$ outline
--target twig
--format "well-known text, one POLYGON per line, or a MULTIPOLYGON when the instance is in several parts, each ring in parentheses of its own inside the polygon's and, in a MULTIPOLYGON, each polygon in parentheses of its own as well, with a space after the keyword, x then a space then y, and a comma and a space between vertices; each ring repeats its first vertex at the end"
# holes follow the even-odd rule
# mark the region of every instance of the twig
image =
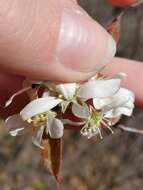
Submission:
POLYGON ((133 128, 124 126, 125 125, 118 125, 118 128, 122 129, 124 131, 130 132, 134 133, 141 134, 143 135, 143 130, 133 128))

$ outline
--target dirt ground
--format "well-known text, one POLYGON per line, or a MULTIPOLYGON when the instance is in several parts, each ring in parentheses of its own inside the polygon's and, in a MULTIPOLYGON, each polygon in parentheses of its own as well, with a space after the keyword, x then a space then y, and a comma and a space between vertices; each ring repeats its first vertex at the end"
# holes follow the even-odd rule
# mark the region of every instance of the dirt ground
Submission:
MULTIPOLYGON (((143 136, 129 133, 123 132, 117 128, 114 135, 111 134, 105 131, 105 137, 102 141, 98 138, 94 138, 90 140, 85 139, 76 131, 66 131, 64 137, 63 157, 62 176, 62 183, 61 190, 139 190, 143 190, 143 136)), ((21 136, 13 139, 7 132, 1 124, 0 131, 0 190, 56 190, 56 188, 54 180, 44 168, 40 162, 39 156, 39 150, 32 145, 30 136, 21 136)), ((117 55, 120 56, 143 61, 143 5, 136 8, 128 8, 125 12, 122 24, 122 36, 118 46, 118 50, 117 55)), ((81 0, 81 4, 89 13, 94 18, 104 25, 115 15, 121 10, 118 9, 114 9, 106 5, 105 1, 101 0, 81 0)), ((134 113, 134 117, 129 119, 125 118, 121 121, 124 125, 139 128, 143 128, 143 111, 137 108, 134 113)))

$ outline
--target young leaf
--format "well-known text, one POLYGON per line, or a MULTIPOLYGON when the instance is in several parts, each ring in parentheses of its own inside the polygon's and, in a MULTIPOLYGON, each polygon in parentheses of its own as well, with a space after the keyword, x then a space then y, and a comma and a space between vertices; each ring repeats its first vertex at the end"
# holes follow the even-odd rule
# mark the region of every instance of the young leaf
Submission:
POLYGON ((106 26, 107 31, 111 34, 115 41, 118 43, 118 42, 120 38, 120 33, 121 25, 121 21, 123 13, 121 13, 121 14, 112 20, 110 24, 108 24, 107 28, 106 26))
POLYGON ((45 134, 44 134, 42 139, 41 146, 44 148, 42 149, 41 150, 41 155, 44 162, 45 167, 46 167, 55 178, 57 183, 60 183, 60 170, 62 158, 62 139, 53 139, 49 137, 51 136, 49 136, 45 134))

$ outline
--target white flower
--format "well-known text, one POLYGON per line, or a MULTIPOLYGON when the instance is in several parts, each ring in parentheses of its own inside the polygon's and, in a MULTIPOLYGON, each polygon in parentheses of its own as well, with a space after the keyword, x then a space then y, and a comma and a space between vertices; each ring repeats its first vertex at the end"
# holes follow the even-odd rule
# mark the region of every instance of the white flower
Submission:
POLYGON ((77 90, 79 85, 75 83, 68 83, 60 84, 56 84, 49 82, 44 82, 46 83, 42 83, 48 88, 49 92, 46 92, 42 95, 45 96, 49 96, 51 92, 52 96, 54 94, 57 98, 61 99, 61 100, 60 104, 62 109, 61 111, 64 113, 71 102, 75 102, 76 100, 76 96, 77 90))
MULTIPOLYGON (((98 112, 91 106, 88 107, 86 104, 84 105, 77 104, 73 104, 72 109, 73 114, 77 117, 82 119, 85 122, 81 123, 83 124, 83 126, 81 130, 82 131, 80 131, 83 136, 88 136, 86 137, 90 138, 98 134, 99 134, 101 139, 103 138, 101 133, 101 129, 100 129, 102 124, 104 123, 104 119, 102 115, 98 112)), ((111 130, 110 128, 111 127, 107 125, 107 127, 111 130)))
POLYGON ((74 96, 76 92, 78 85, 75 83, 67 83, 59 84, 55 84, 51 82, 44 82, 46 83, 42 83, 47 87, 48 87, 48 88, 51 92, 55 92, 59 94, 57 95, 63 95, 63 96, 66 100, 70 100, 73 99, 74 96))
POLYGON ((48 88, 49 92, 48 94, 47 92, 47 96, 51 95, 50 94, 56 97, 61 99, 62 100, 60 104, 62 108, 62 112, 64 113, 69 105, 71 103, 75 103, 79 101, 85 101, 92 98, 107 98, 111 96, 117 92, 119 90, 121 81, 124 76, 125 78, 125 74, 124 73, 120 73, 115 75, 110 78, 99 79, 93 78, 87 82, 81 85, 74 83, 55 84, 50 82, 44 82, 43 85, 48 88))
POLYGON ((120 88, 120 84, 122 79, 126 76, 124 73, 118 73, 110 78, 106 78, 98 79, 98 78, 94 80, 90 80, 82 85, 81 86, 79 89, 79 97, 85 100, 91 99, 94 98, 107 98, 113 96, 113 94, 117 93, 117 92, 120 88))
POLYGON ((23 108, 20 113, 21 116, 24 121, 29 119, 34 116, 40 113, 43 113, 48 111, 57 106, 61 101, 60 99, 56 99, 55 97, 50 97, 50 96, 48 97, 44 97, 36 99, 32 101, 23 108))
POLYGON ((45 131, 47 135, 49 134, 51 138, 56 139, 58 139, 62 137, 64 132, 64 127, 62 122, 58 119, 53 116, 53 114, 49 113, 48 116, 46 123, 47 126, 46 127, 42 125, 36 132, 36 135, 32 137, 32 141, 34 145, 35 144, 38 148, 39 147, 43 149, 42 145, 41 147, 41 142, 44 131, 45 131))
POLYGON ((73 104, 72 109, 72 111, 75 116, 80 118, 84 120, 84 125, 82 129, 81 128, 81 133, 89 138, 96 135, 97 134, 99 134, 102 139, 101 128, 103 126, 104 126, 108 128, 111 132, 113 132, 111 128, 109 128, 113 125, 112 120, 113 119, 119 118, 122 115, 130 116, 132 113, 134 106, 134 94, 130 91, 126 89, 122 88, 116 93, 116 94, 109 98, 104 98, 98 99, 100 98, 94 98, 93 102, 93 106, 95 107, 89 106, 89 107, 85 104, 82 105, 78 104, 73 104))
POLYGON ((110 126, 113 126, 112 119, 117 118, 123 115, 131 116, 134 106, 134 94, 130 91, 126 89, 120 87, 121 80, 125 77, 125 73, 119 73, 109 78, 103 78, 93 77, 88 81, 82 84, 72 83, 56 84, 52 82, 45 81, 41 81, 37 83, 33 82, 29 83, 37 86, 35 90, 28 83, 24 89, 14 94, 7 103, 6 105, 10 104, 14 97, 25 91, 29 92, 29 96, 32 101, 21 110, 20 114, 9 117, 6 121, 6 125, 10 132, 12 136, 15 136, 22 133, 24 129, 30 129, 31 126, 34 126, 36 133, 33 138, 33 143, 41 148, 41 144, 40 143, 44 132, 52 138, 61 138, 63 134, 64 127, 62 122, 77 125, 83 125, 85 126, 81 129, 81 133, 89 138, 90 138, 98 133, 102 139, 101 128, 103 125, 113 132, 110 126), (60 120, 56 117, 59 112, 65 113, 66 110, 69 105, 74 115, 82 119, 84 121, 76 123, 67 119, 60 120), (44 91, 41 98, 38 98, 38 91, 42 87, 44 91), (91 105, 88 106, 85 102, 90 99, 94 100, 93 101, 93 106, 91 105), (61 106, 57 113, 51 110, 57 106, 61 106))
POLYGON ((6 126, 9 130, 11 135, 14 136, 18 135, 23 129, 28 128, 33 126, 36 129, 38 129, 35 136, 33 139, 34 144, 40 147, 41 146, 40 144, 43 132, 44 132, 45 129, 45 132, 50 135, 51 138, 56 138, 54 139, 60 138, 63 136, 63 132, 64 128, 63 124, 59 119, 55 118, 56 116, 55 112, 52 112, 51 109, 57 106, 61 101, 60 99, 56 99, 53 97, 41 97, 43 98, 36 99, 32 101, 27 105, 26 105, 20 113, 21 114, 14 115, 8 118, 5 123, 6 126))
POLYGON ((98 98, 94 98, 93 101, 94 107, 99 110, 103 109, 102 110, 102 111, 106 117, 111 118, 117 117, 122 115, 131 116, 133 111, 135 98, 134 93, 124 88, 120 88, 120 89, 116 94, 109 98, 100 99, 98 98))

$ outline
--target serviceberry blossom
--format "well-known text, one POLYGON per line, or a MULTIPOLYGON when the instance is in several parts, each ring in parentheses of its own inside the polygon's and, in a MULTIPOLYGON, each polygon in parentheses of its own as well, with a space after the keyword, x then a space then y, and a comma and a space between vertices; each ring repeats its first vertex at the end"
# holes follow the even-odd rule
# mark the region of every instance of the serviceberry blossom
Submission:
POLYGON ((33 137, 33 141, 35 145, 40 146, 40 143, 44 129, 46 133, 50 135, 51 138, 61 138, 63 135, 63 131, 64 129, 63 124, 60 120, 56 118, 56 113, 51 111, 51 109, 57 106, 61 101, 60 99, 56 99, 55 97, 42 97, 32 101, 21 110, 20 114, 14 115, 7 118, 6 123, 5 121, 7 128, 8 128, 11 135, 14 136, 15 136, 21 133, 23 129, 26 129, 32 127, 37 131, 37 133, 35 137, 33 137))
POLYGON ((131 116, 134 106, 134 94, 130 91, 126 89, 122 88, 117 92, 117 93, 112 96, 108 98, 94 98, 93 101, 93 106, 85 104, 85 103, 81 105, 79 104, 73 104, 72 109, 73 115, 85 121, 81 124, 85 124, 81 130, 81 134, 90 138, 98 134, 100 135, 101 139, 103 138, 101 133, 101 129, 103 126, 107 128, 113 133, 111 126, 114 126, 113 119, 122 117, 120 116, 122 115, 131 116))
MULTIPOLYGON (((122 115, 131 116, 134 106, 134 94, 130 91, 126 89, 120 87, 122 79, 126 76, 124 73, 119 73, 107 78, 97 76, 83 83, 67 83, 59 84, 48 81, 31 82, 31 86, 24 89, 30 91, 30 96, 31 102, 26 105, 19 113, 9 117, 6 121, 6 127, 8 128, 11 135, 15 136, 23 133, 23 129, 26 131, 32 129, 34 134, 32 138, 35 145, 41 148, 41 140, 44 132, 45 133, 54 139, 62 138, 64 131, 64 124, 73 124, 76 126, 83 125, 81 130, 81 134, 90 138, 98 134, 99 134, 102 139, 101 129, 103 126, 108 128, 112 132, 111 126, 114 125, 113 119, 119 118, 122 115), (62 119, 60 115, 66 114, 67 109, 71 110, 74 115, 82 120, 82 122, 78 122, 72 121, 67 118, 67 120, 62 119), (39 98, 38 91, 41 87, 43 92, 39 98), (37 89, 33 89, 34 86, 37 89)), ((19 91, 10 98, 6 104, 8 106, 12 101, 15 96, 23 91, 19 91)))

